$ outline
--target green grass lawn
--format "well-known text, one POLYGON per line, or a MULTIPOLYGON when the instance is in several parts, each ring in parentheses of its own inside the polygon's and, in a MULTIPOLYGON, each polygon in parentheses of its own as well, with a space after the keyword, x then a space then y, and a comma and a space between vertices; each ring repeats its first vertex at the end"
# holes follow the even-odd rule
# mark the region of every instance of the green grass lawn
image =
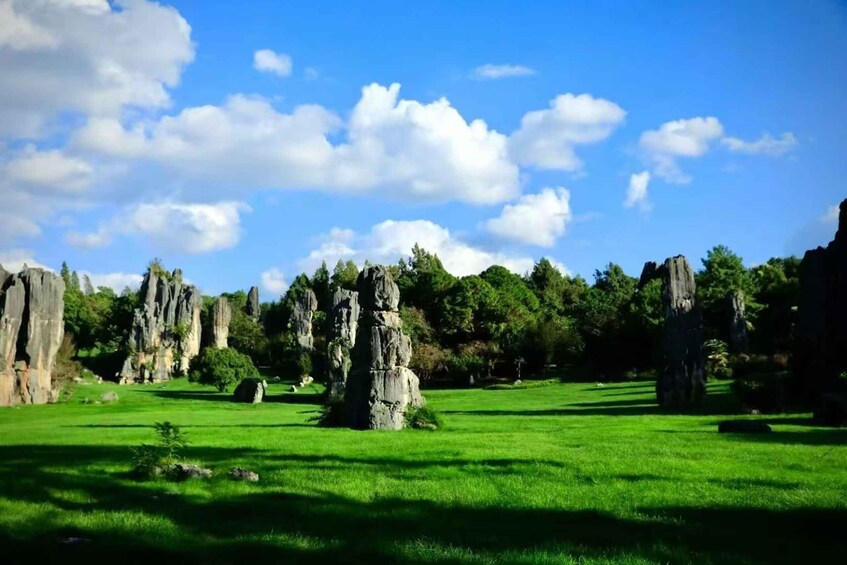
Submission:
POLYGON ((847 549, 847 431, 813 427, 804 413, 767 418, 775 433, 758 436, 717 434, 717 422, 739 412, 723 383, 710 385, 710 403, 695 415, 666 415, 655 407, 652 383, 638 382, 597 387, 594 383, 557 384, 527 389, 425 391, 429 404, 442 413, 447 427, 441 431, 364 432, 316 427, 317 394, 287 394, 288 385, 271 385, 269 402, 257 406, 233 404, 227 395, 180 380, 161 386, 79 385, 67 404, 0 409, 0 562, 78 560, 155 563, 159 562, 394 563, 464 563, 671 562, 839 562, 847 549), (212 480, 179 483, 134 481, 129 475, 130 447, 154 439, 152 423, 166 420, 181 426, 192 441, 186 458, 216 470, 212 480), (247 467, 261 474, 260 483, 236 483, 226 477, 232 466, 247 467), (121 395, 118 404, 83 404, 113 389, 121 395))

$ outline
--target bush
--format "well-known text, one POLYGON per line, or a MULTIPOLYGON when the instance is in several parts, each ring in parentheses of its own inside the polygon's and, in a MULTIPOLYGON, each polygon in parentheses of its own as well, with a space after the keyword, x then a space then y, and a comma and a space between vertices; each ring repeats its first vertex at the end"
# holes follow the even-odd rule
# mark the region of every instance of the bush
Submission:
POLYGON ((246 378, 258 378, 259 374, 250 357, 230 348, 221 349, 210 347, 203 350, 203 352, 192 360, 190 373, 190 380, 206 384, 214 385, 219 391, 224 392, 231 386, 246 378))
POLYGON ((705 370, 707 380, 722 379, 731 378, 733 372, 729 365, 728 345, 720 340, 714 339, 704 342, 704 351, 706 359, 705 370))
POLYGON ((420 407, 409 407, 404 414, 406 427, 413 428, 428 429, 435 430, 443 427, 443 421, 441 415, 429 406, 424 405, 420 407))
POLYGON ((165 420, 165 422, 155 423, 154 428, 158 438, 158 444, 142 444, 132 449, 133 474, 142 478, 152 478, 164 475, 168 477, 174 465, 181 459, 181 452, 189 443, 179 427, 165 420))
POLYGON ((787 408, 790 375, 787 371, 779 373, 764 373, 749 376, 735 380, 732 384, 732 389, 742 403, 749 408, 756 409, 764 413, 775 413, 782 412, 787 408))

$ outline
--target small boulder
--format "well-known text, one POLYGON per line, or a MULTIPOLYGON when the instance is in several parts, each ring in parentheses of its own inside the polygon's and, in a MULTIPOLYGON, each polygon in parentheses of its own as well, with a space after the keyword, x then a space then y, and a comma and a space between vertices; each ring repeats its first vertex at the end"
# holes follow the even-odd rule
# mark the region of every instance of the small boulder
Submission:
POLYGON ((246 481, 251 482, 259 482, 259 477, 258 473, 243 468, 237 467, 230 470, 230 477, 234 480, 246 481))
POLYGON ((730 420, 721 422, 720 421, 718 429, 719 433, 768 433, 772 432, 771 426, 764 422, 755 420, 730 420))
POLYGON ((514 381, 513 385, 516 386, 523 384, 521 379, 518 379, 514 381))
POLYGON ((110 391, 103 394, 100 399, 103 402, 116 402, 120 399, 117 393, 113 391, 110 391))
POLYGON ((239 383, 233 394, 233 399, 235 402, 254 403, 261 403, 265 395, 267 386, 265 381, 257 378, 246 378, 239 383))
POLYGON ((301 379, 300 386, 301 388, 308 385, 312 384, 314 382, 314 378, 310 376, 306 376, 301 379))
POLYGON ((212 470, 207 468, 203 468, 195 464, 177 463, 172 468, 174 478, 177 480, 185 480, 193 478, 206 479, 212 477, 212 470))

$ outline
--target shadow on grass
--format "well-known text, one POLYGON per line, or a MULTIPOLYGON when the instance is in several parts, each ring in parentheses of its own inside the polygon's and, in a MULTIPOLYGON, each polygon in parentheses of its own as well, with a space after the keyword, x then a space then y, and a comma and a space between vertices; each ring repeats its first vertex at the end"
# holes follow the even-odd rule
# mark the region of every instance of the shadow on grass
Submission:
MULTIPOLYGON (((145 390, 141 392, 149 393, 157 397, 174 400, 188 400, 211 401, 231 403, 235 403, 231 393, 221 393, 217 391, 182 391, 160 390, 145 390)), ((274 394, 275 391, 269 391, 262 402, 269 403, 278 403, 323 405, 324 401, 323 395, 319 393, 290 393, 274 394)))
MULTIPOLYGON (((8 500, 47 505, 55 510, 10 532, 0 532, 5 563, 54 561, 97 562, 118 558, 123 562, 239 562, 348 563, 375 562, 387 564, 468 563, 484 558, 519 556, 528 561, 533 552, 603 560, 619 558, 666 562, 827 562, 847 549, 843 533, 847 527, 847 512, 843 509, 808 508, 786 511, 745 508, 638 507, 638 519, 628 519, 604 512, 500 506, 447 505, 414 498, 378 498, 366 502, 329 493, 298 494, 279 492, 279 485, 255 484, 215 497, 168 494, 175 487, 164 483, 135 483, 101 470, 122 462, 115 448, 84 446, 0 446, 0 496, 8 500), (84 520, 94 511, 137 516, 130 520, 84 520), (55 470, 58 462, 66 466, 67 472, 55 470), (62 544, 69 538, 82 538, 76 543, 62 544)), ((208 464, 250 455, 258 465, 286 466, 286 462, 252 450, 209 449, 191 450, 208 464)), ((383 472, 404 471, 405 460, 376 459, 383 472)), ((439 466, 450 461, 426 462, 439 466)), ((214 478, 208 489, 214 492, 214 478)))
MULTIPOLYGON (((312 428, 316 427, 316 424, 295 423, 279 424, 252 424, 247 423, 243 424, 187 424, 178 426, 182 428, 276 428, 297 427, 312 428)), ((70 425, 61 427, 82 428, 145 428, 153 430, 152 424, 81 424, 79 425, 70 425)))

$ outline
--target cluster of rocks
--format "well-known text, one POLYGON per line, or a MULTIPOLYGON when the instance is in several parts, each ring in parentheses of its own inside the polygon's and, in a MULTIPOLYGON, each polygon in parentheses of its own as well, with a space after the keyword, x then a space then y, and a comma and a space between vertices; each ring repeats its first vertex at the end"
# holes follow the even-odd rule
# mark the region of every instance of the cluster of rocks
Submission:
POLYGON ((847 369, 847 199, 840 204, 839 226, 834 239, 825 248, 821 247, 805 252, 800 268, 800 295, 798 309, 798 318, 795 332, 796 344, 794 355, 794 368, 802 388, 801 393, 809 402, 818 403, 823 395, 843 392, 838 390, 838 377, 847 369))
POLYGON ((662 331, 662 368, 656 384, 657 401, 661 406, 671 409, 682 409, 702 402, 706 389, 704 369, 703 334, 702 312, 695 299, 696 289, 694 274, 686 258, 681 255, 666 259, 660 266, 651 261, 645 264, 638 286, 642 286, 655 279, 661 280, 663 309, 665 318, 662 331))
POLYGON ((201 320, 202 296, 194 286, 182 284, 182 272, 177 269, 170 275, 155 268, 150 268, 145 275, 140 290, 141 306, 135 310, 128 345, 129 353, 119 374, 121 384, 138 383, 155 383, 168 380, 177 372, 186 373, 191 359, 199 353, 201 342, 201 320))
POLYGON ((328 402, 340 402, 344 400, 347 379, 352 363, 351 353, 355 343, 360 311, 357 292, 344 289, 339 289, 333 294, 329 322, 327 357, 328 371, 328 402))
POLYGON ((226 297, 220 296, 214 302, 211 326, 212 334, 212 345, 217 348, 228 348, 229 327, 232 317, 232 311, 230 306, 226 297))
POLYGON ((382 429, 397 430, 403 428, 405 411, 409 408, 423 406, 424 400, 420 393, 418 378, 408 367, 412 352, 410 338, 403 333, 401 320, 398 309, 399 301, 399 290, 387 268, 380 266, 369 266, 362 271, 357 279, 358 297, 361 311, 352 354, 352 366, 347 378, 345 396, 347 425, 356 429, 382 429))
POLYGON ((52 373, 56 357, 64 336, 64 323, 63 319, 65 286, 61 277, 41 269, 27 268, 16 274, 9 273, 0 266, 0 406, 10 406, 20 404, 41 404, 54 401, 59 393, 53 388, 52 373))

